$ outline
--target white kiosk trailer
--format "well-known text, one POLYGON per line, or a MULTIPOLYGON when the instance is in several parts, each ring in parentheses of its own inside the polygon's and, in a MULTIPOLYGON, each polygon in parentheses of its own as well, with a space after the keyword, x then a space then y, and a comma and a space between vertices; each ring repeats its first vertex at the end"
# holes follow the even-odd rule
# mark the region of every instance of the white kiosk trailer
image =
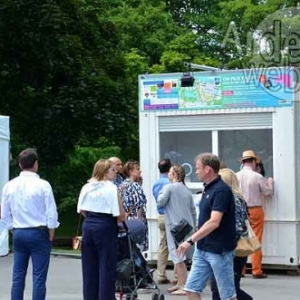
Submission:
MULTIPOLYGON (((1 216, 2 189, 5 184, 9 179, 9 174, 10 140, 9 117, 3 116, 0 115, 0 216, 1 216)), ((9 242, 8 231, 5 224, 0 218, 0 256, 6 256, 9 252, 9 242)))
POLYGON ((145 254, 149 260, 157 260, 159 237, 155 200, 152 195, 152 185, 159 176, 157 163, 162 157, 170 158, 173 163, 182 164, 186 170, 186 183, 194 194, 202 188, 202 183, 198 181, 195 171, 194 160, 197 154, 204 152, 213 152, 230 168, 238 172, 240 165, 240 160, 243 150, 253 149, 262 159, 266 170, 266 177, 273 176, 275 181, 275 192, 273 197, 264 202, 266 219, 263 240, 263 264, 272 268, 297 269, 300 250, 300 122, 299 90, 300 70, 295 68, 274 68, 194 72, 189 73, 149 74, 139 76, 139 123, 140 161, 144 182, 143 187, 148 200, 147 214, 149 222, 149 251, 145 254))
POLYGON ((0 115, 0 171, 0 202, 1 204, 1 199, 2 189, 5 183, 8 181, 9 177, 9 168, 10 146, 10 138, 9 121, 9 117, 0 115))

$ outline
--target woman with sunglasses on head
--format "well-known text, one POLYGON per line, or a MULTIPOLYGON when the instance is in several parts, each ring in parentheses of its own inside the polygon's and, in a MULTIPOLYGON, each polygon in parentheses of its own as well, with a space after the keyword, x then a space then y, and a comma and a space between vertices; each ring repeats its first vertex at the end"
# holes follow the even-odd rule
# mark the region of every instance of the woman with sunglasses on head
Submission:
POLYGON ((142 180, 140 166, 138 161, 131 160, 126 162, 123 168, 123 174, 125 177, 125 179, 119 187, 119 191, 121 192, 123 206, 127 215, 128 220, 133 219, 139 219, 144 223, 145 227, 145 235, 144 239, 142 243, 138 245, 141 251, 148 251, 148 224, 146 214, 146 210, 147 200, 142 187, 142 180))
POLYGON ((192 194, 186 186, 184 181, 185 177, 185 173, 184 168, 180 165, 173 165, 169 171, 168 176, 171 183, 164 186, 162 191, 159 193, 157 201, 157 208, 164 207, 165 211, 165 223, 166 227, 167 243, 170 256, 174 264, 176 270, 178 282, 172 287, 167 290, 172 294, 170 295, 186 295, 186 293, 183 289, 187 278, 187 270, 185 262, 186 256, 177 254, 177 244, 171 232, 172 228, 183 219, 193 228, 190 233, 191 235, 196 227, 196 210, 192 194))

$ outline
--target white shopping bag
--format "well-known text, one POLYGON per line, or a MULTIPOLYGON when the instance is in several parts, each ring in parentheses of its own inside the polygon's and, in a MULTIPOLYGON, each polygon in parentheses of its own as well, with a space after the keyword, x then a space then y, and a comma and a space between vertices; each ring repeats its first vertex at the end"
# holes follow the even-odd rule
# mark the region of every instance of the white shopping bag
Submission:
POLYGON ((4 256, 8 255, 9 251, 9 236, 8 231, 6 227, 4 222, 0 219, 0 256, 4 256))

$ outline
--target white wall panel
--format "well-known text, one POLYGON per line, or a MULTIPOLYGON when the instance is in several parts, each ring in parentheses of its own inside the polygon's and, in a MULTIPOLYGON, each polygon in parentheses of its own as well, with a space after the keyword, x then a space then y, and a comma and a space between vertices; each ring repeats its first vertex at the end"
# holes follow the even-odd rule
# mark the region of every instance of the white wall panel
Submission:
POLYGON ((220 114, 216 115, 212 114, 190 115, 186 116, 185 115, 177 116, 163 116, 159 117, 159 130, 163 132, 164 131, 187 131, 210 130, 216 130, 239 129, 243 128, 247 129, 262 128, 272 128, 272 113, 243 113, 231 114, 225 113, 227 114, 220 114))
POLYGON ((2 189, 5 183, 8 181, 9 177, 9 157, 10 139, 9 118, 10 117, 4 116, 0 116, 0 171, 0 203, 1 205, 1 201, 2 189))
MULTIPOLYGON (((157 226, 157 214, 155 202, 152 196, 152 185, 159 175, 156 164, 159 160, 159 132, 211 130, 215 137, 213 141, 217 141, 217 130, 269 128, 273 129, 273 166, 275 182, 275 193, 273 197, 265 200, 264 206, 266 217, 266 224, 264 232, 263 251, 263 264, 297 267, 297 256, 300 256, 300 249, 299 200, 299 190, 298 183, 300 179, 300 158, 295 154, 300 155, 299 139, 300 135, 300 110, 295 114, 294 108, 267 108, 255 109, 247 109, 199 111, 163 111, 144 113, 140 112, 140 158, 142 173, 144 180, 144 190, 148 200, 148 207, 147 214, 149 221, 149 246, 148 259, 156 261, 159 241, 159 234, 157 226)), ((218 149, 216 144, 213 149, 218 149)))

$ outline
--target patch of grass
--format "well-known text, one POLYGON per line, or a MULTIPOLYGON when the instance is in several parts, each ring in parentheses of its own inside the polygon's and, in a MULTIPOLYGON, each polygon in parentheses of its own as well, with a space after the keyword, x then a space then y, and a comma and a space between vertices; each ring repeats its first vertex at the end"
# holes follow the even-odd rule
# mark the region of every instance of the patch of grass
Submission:
POLYGON ((60 253, 73 254, 81 254, 81 251, 79 250, 75 250, 71 248, 60 248, 54 247, 56 248, 52 248, 52 252, 60 253))
MULTIPOLYGON (((77 235, 78 224, 79 220, 79 216, 76 211, 76 208, 71 208, 67 211, 65 211, 61 213, 59 213, 59 219, 60 225, 57 229, 55 233, 55 237, 57 238, 66 237, 70 237, 70 238, 76 235, 77 235)), ((81 231, 82 217, 80 221, 79 232, 79 236, 81 233, 81 231)))

